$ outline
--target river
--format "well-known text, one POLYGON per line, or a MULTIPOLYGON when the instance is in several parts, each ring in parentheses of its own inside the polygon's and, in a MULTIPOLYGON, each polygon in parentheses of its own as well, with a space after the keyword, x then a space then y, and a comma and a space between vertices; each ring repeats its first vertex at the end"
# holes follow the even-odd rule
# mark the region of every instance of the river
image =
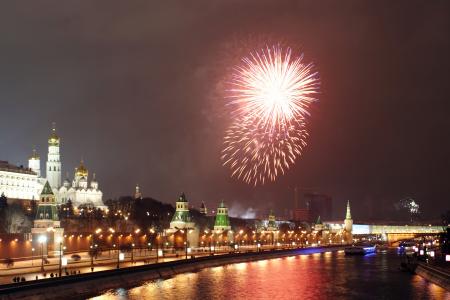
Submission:
POLYGON ((129 299, 270 299, 276 300, 285 299, 450 299, 450 293, 438 286, 428 282, 419 276, 399 271, 400 258, 392 251, 363 256, 345 256, 343 251, 335 252, 318 253, 281 258, 234 264, 204 269, 195 273, 180 274, 168 279, 148 282, 132 289, 117 288, 97 297, 91 298, 96 300, 129 299))

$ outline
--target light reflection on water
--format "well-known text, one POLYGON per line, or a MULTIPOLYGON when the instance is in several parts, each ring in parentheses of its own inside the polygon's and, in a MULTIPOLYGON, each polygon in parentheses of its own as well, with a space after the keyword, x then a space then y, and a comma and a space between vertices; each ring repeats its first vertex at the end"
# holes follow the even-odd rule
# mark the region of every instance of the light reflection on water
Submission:
POLYGON ((450 294, 438 286, 427 282, 423 278, 398 271, 399 259, 394 253, 380 253, 362 257, 358 256, 347 257, 341 252, 326 253, 295 256, 208 268, 195 273, 180 274, 168 279, 148 282, 138 287, 127 290, 119 288, 92 299, 99 300, 146 299, 295 299, 450 299, 450 294))

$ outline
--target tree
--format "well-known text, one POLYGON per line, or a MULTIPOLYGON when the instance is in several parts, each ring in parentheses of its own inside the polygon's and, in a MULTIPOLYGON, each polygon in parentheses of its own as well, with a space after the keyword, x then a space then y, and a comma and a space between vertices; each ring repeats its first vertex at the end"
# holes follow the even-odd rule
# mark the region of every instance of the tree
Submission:
POLYGON ((31 199, 30 206, 30 215, 34 217, 36 215, 37 211, 37 202, 34 198, 32 201, 31 199))
POLYGON ((447 211, 447 212, 441 215, 441 218, 442 224, 445 228, 446 227, 450 224, 450 210, 447 211))
POLYGON ((101 254, 101 249, 97 247, 93 246, 91 246, 90 251, 89 249, 88 253, 91 259, 91 267, 93 267, 94 259, 97 259, 101 254))
POLYGON ((3 208, 7 207, 7 198, 4 194, 3 192, 0 197, 0 210, 5 209, 3 208))
POLYGON ((440 234, 439 238, 440 242, 440 246, 441 248, 442 254, 450 254, 450 227, 448 226, 450 223, 450 210, 441 216, 442 223, 444 230, 444 232, 440 234))
POLYGON ((23 233, 28 232, 31 227, 31 221, 26 215, 21 205, 16 203, 12 203, 0 211, 0 231, 7 233, 23 233))

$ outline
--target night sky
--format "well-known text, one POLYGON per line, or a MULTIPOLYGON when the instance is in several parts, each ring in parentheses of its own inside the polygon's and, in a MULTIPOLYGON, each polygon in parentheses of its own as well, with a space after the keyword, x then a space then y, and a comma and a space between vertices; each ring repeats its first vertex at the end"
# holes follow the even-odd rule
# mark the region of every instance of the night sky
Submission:
POLYGON ((106 198, 132 194, 136 182, 142 186, 143 194, 172 204, 183 190, 196 207, 203 199, 209 207, 215 207, 223 198, 234 213, 252 208, 265 215, 271 207, 280 215, 293 207, 293 187, 309 188, 333 196, 335 218, 343 219, 347 199, 351 201, 354 219, 395 218, 394 203, 409 195, 419 202, 425 218, 436 218, 450 207, 450 138, 449 71, 450 1, 444 1, 355 1, 243 1, 27 1, 12 1, 0 3, 0 159, 25 166, 34 144, 45 163, 47 139, 53 120, 62 139, 63 174, 72 173, 82 157, 91 173, 95 172, 106 198), (224 80, 241 56, 254 49, 277 41, 305 52, 305 60, 314 62, 321 79, 320 101, 314 105, 309 123, 310 137, 304 155, 290 171, 276 182, 255 188, 230 178, 228 169, 221 166, 220 153, 224 129, 230 122, 224 109, 224 80))

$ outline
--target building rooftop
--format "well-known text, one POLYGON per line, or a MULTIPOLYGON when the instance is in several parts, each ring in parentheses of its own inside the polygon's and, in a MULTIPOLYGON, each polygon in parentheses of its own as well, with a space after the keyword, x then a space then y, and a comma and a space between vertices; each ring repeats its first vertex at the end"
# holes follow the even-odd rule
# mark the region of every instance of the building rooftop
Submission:
POLYGON ((7 161, 4 161, 0 160, 0 171, 12 172, 17 173, 21 173, 25 174, 36 175, 36 173, 32 171, 28 168, 24 168, 23 166, 18 166, 11 164, 7 161))

